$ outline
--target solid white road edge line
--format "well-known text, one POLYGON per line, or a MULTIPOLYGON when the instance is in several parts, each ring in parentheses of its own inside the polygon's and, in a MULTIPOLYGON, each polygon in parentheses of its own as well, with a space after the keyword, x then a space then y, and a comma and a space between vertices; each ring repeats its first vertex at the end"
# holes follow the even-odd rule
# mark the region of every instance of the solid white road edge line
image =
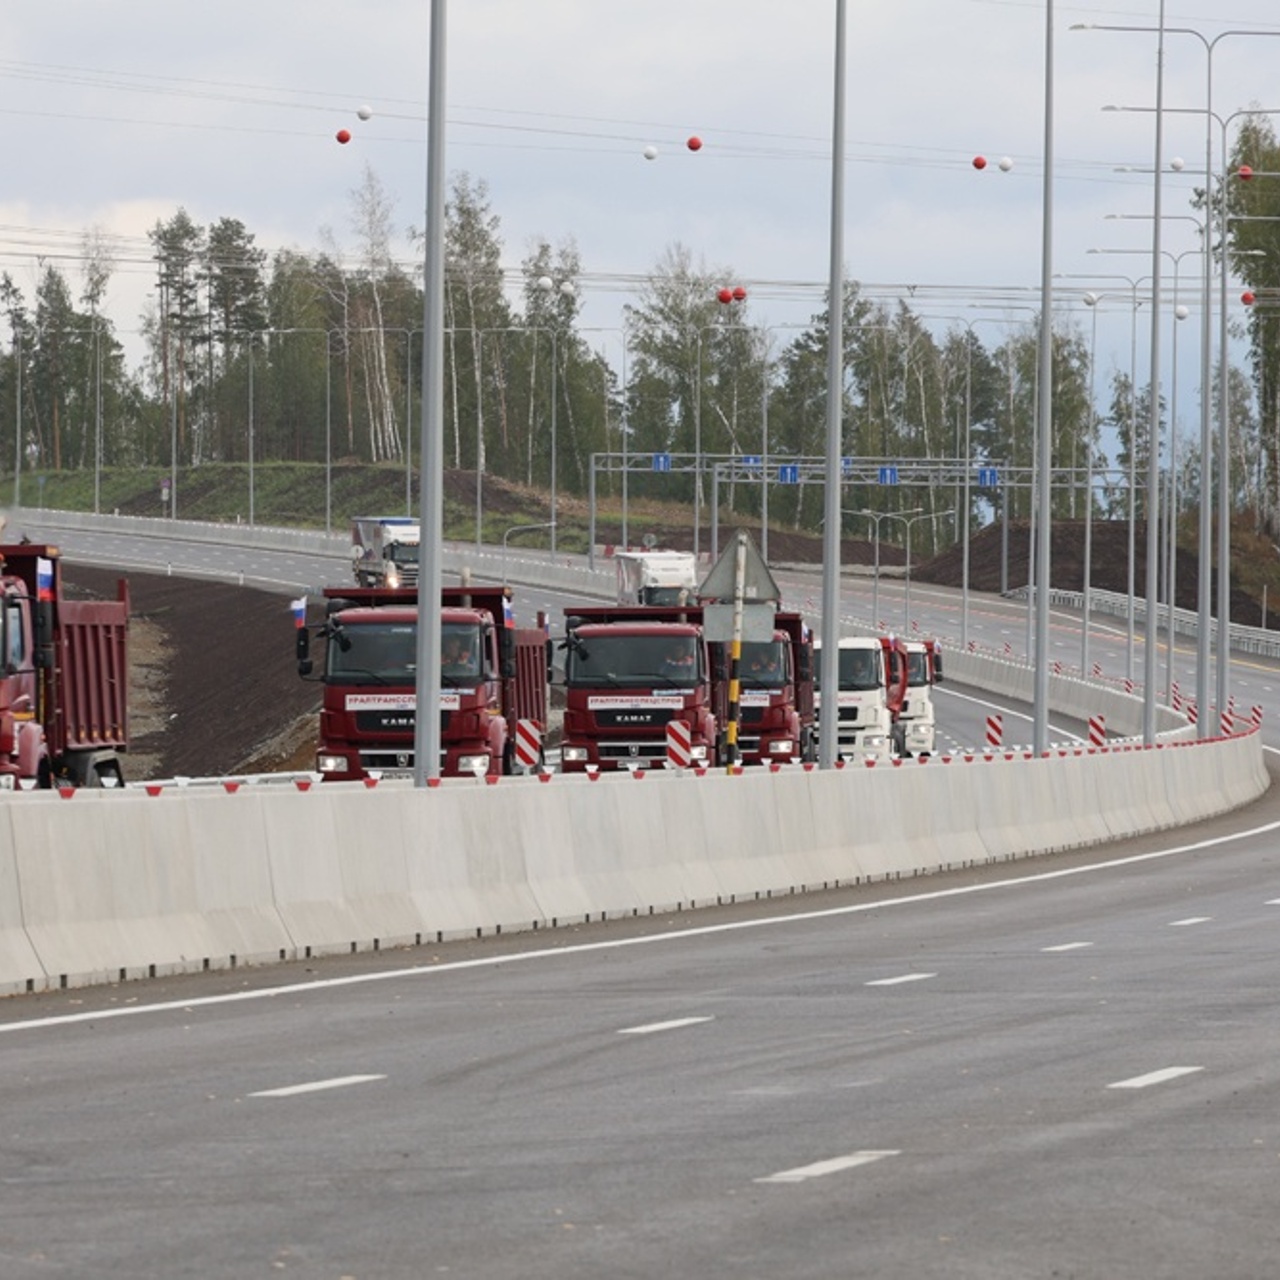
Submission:
POLYGON ((891 986, 934 978, 939 976, 935 973, 920 972, 901 975, 875 980, 868 981, 863 985, 870 986, 891 986))
POLYGON ((1000 890, 1031 886, 1077 876, 1088 875, 1215 848, 1280 831, 1279 821, 1209 839, 1098 863, 833 908, 694 927, 668 933, 607 940, 449 962, 433 966, 415 966, 197 998, 58 1015, 0 1025, 0 1035, 33 1030, 104 1021, 150 1013, 189 1012, 197 1008, 308 994, 338 988, 482 968, 492 968, 601 951, 653 945, 699 937, 841 917, 1000 890))

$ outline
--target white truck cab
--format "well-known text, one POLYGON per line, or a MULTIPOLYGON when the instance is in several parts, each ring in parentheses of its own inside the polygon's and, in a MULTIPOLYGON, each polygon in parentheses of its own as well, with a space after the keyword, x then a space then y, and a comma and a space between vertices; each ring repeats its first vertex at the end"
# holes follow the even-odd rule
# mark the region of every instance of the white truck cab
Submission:
POLYGON ((942 680, 942 667, 940 651, 936 640, 923 641, 907 641, 905 645, 907 660, 907 688, 898 717, 899 747, 903 755, 928 756, 935 752, 936 716, 931 687, 942 680))
MULTIPOLYGON (((880 638, 869 636, 843 638, 839 640, 837 707, 837 753, 845 759, 888 761, 894 754, 891 712, 889 706, 883 647, 880 638)), ((825 700, 821 684, 821 662, 820 641, 814 641, 815 692, 815 717, 819 733, 825 700)))

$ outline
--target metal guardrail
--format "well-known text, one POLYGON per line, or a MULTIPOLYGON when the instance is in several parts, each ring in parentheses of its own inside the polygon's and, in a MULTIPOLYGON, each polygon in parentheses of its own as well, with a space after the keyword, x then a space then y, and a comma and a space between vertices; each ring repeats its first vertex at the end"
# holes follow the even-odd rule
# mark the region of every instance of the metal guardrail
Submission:
MULTIPOLYGON (((1280 632, 1231 622, 1229 629, 1231 650, 1280 660, 1280 632)), ((1127 618, 1129 614, 1129 597, 1122 594, 1094 589, 1089 594, 1091 613, 1127 618)), ((1196 611, 1178 608, 1173 610, 1175 634, 1197 636, 1199 628, 1199 617, 1196 611)), ((1084 606, 1084 592, 1053 588, 1049 594, 1050 604, 1082 610, 1084 606)), ((1134 597, 1134 620, 1145 624, 1147 617, 1147 602, 1145 598, 1134 597)), ((1162 631, 1167 630, 1169 618, 1168 604, 1157 604, 1157 621, 1162 631)), ((1026 600, 1029 588, 1024 586, 1005 592, 1005 598, 1026 600)), ((1217 618, 1210 617, 1210 642, 1216 645, 1218 630, 1217 618)))

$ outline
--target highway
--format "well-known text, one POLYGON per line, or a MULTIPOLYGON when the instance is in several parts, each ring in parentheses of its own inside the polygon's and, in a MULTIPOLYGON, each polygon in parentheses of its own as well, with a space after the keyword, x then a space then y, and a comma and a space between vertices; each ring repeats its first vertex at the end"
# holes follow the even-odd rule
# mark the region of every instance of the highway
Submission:
MULTIPOLYGON (((1275 932, 1280 906, 1280 788, 1211 823, 1116 845, 917 880, 528 934, 17 998, 0 1005, 0 1101, 5 1119, 0 1265, 6 1278, 123 1274, 140 1280, 277 1274, 362 1280, 439 1275, 506 1277, 922 1277, 1256 1277, 1272 1274, 1280 1085, 1274 1014, 1275 932)), ((257 571, 294 593, 327 568, 285 568, 265 555, 257 571)), ((1017 606, 984 598, 974 627, 1017 627, 1017 606)), ((912 590, 920 610, 954 608, 954 593, 912 590)), ((226 576, 233 553, 194 549, 213 557, 201 571, 226 576)), ((1273 677, 1238 663, 1265 694, 1273 677)), ((841 606, 857 612, 859 583, 841 606)), ((101 562, 129 563, 109 547, 101 562)))
POLYGON ((1280 810, 1274 791, 1255 807, 1205 828, 1110 850, 901 885, 481 943, 15 1000, 0 1011, 5 1131, 1 1258, 5 1276, 237 1277, 278 1272, 309 1277, 803 1277, 1257 1277, 1272 1273, 1280 1072, 1273 1022, 1280 810))

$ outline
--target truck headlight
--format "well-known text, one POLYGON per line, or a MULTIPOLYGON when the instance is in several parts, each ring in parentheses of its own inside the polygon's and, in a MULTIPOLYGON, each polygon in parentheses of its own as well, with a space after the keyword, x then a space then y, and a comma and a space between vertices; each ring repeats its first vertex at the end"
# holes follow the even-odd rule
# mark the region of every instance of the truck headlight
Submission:
POLYGON ((576 763, 585 762, 588 758, 588 751, 586 747, 582 746, 563 746, 561 756, 563 762, 576 763))
POLYGON ((490 765, 490 757, 488 753, 483 754, 461 755, 458 759, 458 771, 463 774, 474 773, 487 773, 490 765))
POLYGON ((863 742, 864 748, 869 751, 876 751, 883 750, 887 744, 887 740, 885 736, 876 734, 864 736, 863 742))
POLYGON ((794 753, 795 749, 795 743, 789 739, 778 739, 770 742, 768 749, 770 754, 779 755, 790 755, 794 753))
POLYGON ((708 757, 708 747, 704 744, 697 744, 690 747, 690 755, 691 759, 706 761, 708 757))
POLYGON ((348 762, 346 757, 342 755, 321 754, 317 757, 316 770, 321 773, 340 773, 348 771, 348 762))

